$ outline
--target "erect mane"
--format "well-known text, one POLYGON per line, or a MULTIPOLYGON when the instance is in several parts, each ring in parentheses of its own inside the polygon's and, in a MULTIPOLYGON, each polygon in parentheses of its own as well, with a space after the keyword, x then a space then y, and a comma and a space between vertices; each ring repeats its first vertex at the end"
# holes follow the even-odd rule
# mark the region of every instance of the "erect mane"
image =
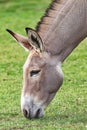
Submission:
POLYGON ((40 23, 39 21, 36 27, 36 31, 43 37, 43 36, 49 29, 52 25, 56 17, 58 12, 62 5, 63 5, 64 1, 68 1, 66 0, 52 0, 52 2, 49 6, 45 12, 45 15, 43 16, 42 17, 40 21, 40 23))

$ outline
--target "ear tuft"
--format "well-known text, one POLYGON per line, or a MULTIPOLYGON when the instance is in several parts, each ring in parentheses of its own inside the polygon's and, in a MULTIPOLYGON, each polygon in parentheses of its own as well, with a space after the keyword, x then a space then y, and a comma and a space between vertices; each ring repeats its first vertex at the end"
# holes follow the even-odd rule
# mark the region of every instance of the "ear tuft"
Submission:
POLYGON ((36 31, 30 28, 27 28, 25 29, 29 39, 29 41, 32 47, 38 52, 42 52, 43 50, 43 44, 42 40, 39 35, 36 31))

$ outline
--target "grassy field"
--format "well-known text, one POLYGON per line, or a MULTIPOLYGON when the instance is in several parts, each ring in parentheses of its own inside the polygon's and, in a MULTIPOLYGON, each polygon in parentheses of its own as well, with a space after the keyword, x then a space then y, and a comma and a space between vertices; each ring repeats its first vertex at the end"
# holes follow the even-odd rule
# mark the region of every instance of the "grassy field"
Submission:
POLYGON ((65 75, 64 77, 65 79, 63 85, 60 90, 57 94, 55 98, 45 111, 45 115, 44 118, 37 120, 31 120, 25 119, 21 112, 20 107, 20 100, 22 85, 22 67, 25 61, 28 54, 24 49, 17 44, 15 42, 9 35, 5 30, 8 28, 25 35, 25 27, 35 27, 40 18, 44 12, 50 1, 50 0, 17 0, 0 0, 0 130, 87 130, 87 40, 84 40, 80 45, 66 60, 63 65, 63 70, 65 75))

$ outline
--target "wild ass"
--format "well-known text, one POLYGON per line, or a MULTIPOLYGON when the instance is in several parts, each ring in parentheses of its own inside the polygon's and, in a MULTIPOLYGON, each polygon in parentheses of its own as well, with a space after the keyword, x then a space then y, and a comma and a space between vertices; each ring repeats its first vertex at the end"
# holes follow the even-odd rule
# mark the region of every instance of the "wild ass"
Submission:
POLYGON ((62 84, 63 82, 63 75, 61 67, 61 65, 66 58, 83 39, 86 38, 87 34, 87 0, 54 0, 49 7, 39 23, 37 25, 36 30, 34 30, 30 28, 26 28, 26 33, 27 31, 28 38, 21 35, 15 33, 10 30, 7 30, 20 44, 30 52, 28 57, 24 65, 23 70, 23 80, 24 80, 23 84, 23 88, 21 98, 21 108, 23 113, 26 118, 38 118, 43 117, 44 113, 44 110, 54 97, 56 93, 62 84))

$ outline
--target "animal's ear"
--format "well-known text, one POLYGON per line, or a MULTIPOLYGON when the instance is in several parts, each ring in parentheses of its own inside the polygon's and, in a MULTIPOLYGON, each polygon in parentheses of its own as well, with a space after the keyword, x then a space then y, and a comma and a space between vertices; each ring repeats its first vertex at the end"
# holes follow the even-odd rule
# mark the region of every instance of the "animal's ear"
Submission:
POLYGON ((36 31, 30 28, 26 28, 25 30, 26 30, 29 40, 30 43, 33 48, 38 52, 42 52, 43 50, 43 44, 42 40, 39 35, 36 31))
POLYGON ((32 49, 32 47, 29 42, 28 38, 14 32, 8 29, 5 31, 8 31, 14 38, 19 44, 27 50, 28 50, 28 51, 32 49))

